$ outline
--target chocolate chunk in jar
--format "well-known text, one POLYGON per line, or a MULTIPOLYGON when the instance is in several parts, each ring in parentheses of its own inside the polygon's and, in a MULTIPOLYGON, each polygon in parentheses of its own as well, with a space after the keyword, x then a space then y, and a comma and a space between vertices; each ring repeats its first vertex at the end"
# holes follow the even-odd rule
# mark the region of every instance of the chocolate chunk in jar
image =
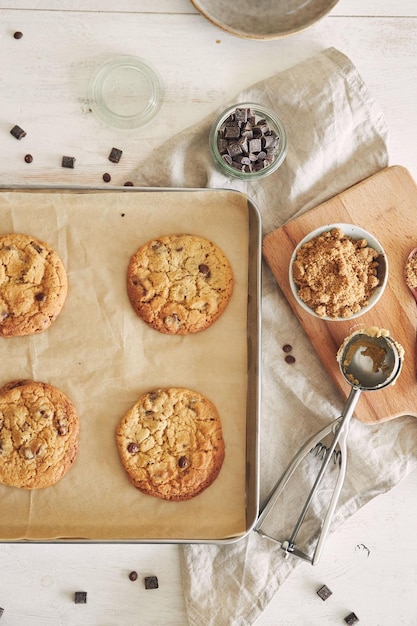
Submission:
POLYGON ((269 125, 266 119, 256 119, 255 111, 245 108, 237 108, 234 112, 225 120, 218 131, 217 142, 217 148, 224 161, 233 168, 243 172, 258 171, 271 165, 278 151, 279 136, 269 125))

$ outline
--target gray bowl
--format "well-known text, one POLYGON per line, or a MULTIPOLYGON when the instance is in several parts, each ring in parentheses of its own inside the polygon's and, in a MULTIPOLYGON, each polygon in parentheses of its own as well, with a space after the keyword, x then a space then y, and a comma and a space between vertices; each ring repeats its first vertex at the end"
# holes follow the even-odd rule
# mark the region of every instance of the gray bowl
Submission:
POLYGON ((196 9, 205 17, 216 26, 232 35, 244 38, 262 40, 276 39, 291 35, 307 29, 329 13, 340 0, 235 0, 231 2, 227 0, 190 0, 196 9))

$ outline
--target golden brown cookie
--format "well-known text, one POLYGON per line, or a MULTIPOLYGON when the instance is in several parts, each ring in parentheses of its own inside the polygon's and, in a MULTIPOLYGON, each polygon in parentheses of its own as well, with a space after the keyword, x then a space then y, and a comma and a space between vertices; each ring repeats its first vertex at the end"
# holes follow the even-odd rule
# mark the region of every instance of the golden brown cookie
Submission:
POLYGON ((116 434, 117 444, 122 463, 131 483, 143 493, 168 500, 181 501, 193 498, 213 483, 220 471, 224 458, 225 450, 220 417, 213 403, 199 393, 185 388, 164 388, 144 393, 135 404, 125 415, 119 423, 116 434))
POLYGON ((79 422, 76 410, 71 401, 58 389, 48 384, 29 380, 21 380, 11 382, 0 388, 0 484, 27 489, 35 489, 51 486, 61 479, 73 465, 78 449, 79 422))
POLYGON ((0 336, 7 337, 28 335, 38 333, 48 328, 61 311, 67 294, 67 275, 62 262, 57 253, 45 243, 25 234, 14 233, 0 236, 0 336))
POLYGON ((127 273, 127 289, 130 301, 137 315, 161 333, 183 335, 203 330, 215 322, 226 308, 232 294, 234 280, 231 265, 222 250, 214 243, 202 237, 186 234, 162 236, 146 243, 131 257, 127 273))

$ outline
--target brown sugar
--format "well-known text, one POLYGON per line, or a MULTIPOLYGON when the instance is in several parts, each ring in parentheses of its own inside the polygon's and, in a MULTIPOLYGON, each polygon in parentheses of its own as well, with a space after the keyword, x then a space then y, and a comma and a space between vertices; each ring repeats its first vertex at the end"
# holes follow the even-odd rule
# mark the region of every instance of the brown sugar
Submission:
POLYGON ((303 245, 298 252, 292 268, 293 279, 298 288, 298 295, 319 317, 342 318, 348 318, 357 313, 368 304, 369 300, 379 283, 377 274, 378 260, 378 252, 369 246, 366 239, 356 240, 345 234, 338 228, 334 228, 315 237, 303 245))
POLYGON ((417 256, 413 256, 407 260, 405 271, 405 276, 407 285, 412 289, 417 288, 417 256))

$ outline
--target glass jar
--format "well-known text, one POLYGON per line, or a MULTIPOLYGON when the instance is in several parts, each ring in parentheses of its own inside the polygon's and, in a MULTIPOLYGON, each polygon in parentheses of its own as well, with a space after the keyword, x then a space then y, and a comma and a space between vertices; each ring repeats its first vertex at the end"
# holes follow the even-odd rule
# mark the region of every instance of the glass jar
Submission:
POLYGON ((224 174, 247 181, 257 180, 266 176, 277 170, 284 161, 287 151, 287 133, 281 120, 270 110, 262 105, 249 102, 242 102, 229 107, 218 116, 211 128, 209 138, 210 149, 214 160, 224 174))
POLYGON ((100 120, 113 127, 123 129, 133 129, 143 126, 151 121, 159 111, 163 100, 164 90, 162 81, 158 74, 149 64, 139 57, 125 55, 109 59, 104 64, 98 68, 91 78, 88 89, 88 96, 90 107, 100 120))

